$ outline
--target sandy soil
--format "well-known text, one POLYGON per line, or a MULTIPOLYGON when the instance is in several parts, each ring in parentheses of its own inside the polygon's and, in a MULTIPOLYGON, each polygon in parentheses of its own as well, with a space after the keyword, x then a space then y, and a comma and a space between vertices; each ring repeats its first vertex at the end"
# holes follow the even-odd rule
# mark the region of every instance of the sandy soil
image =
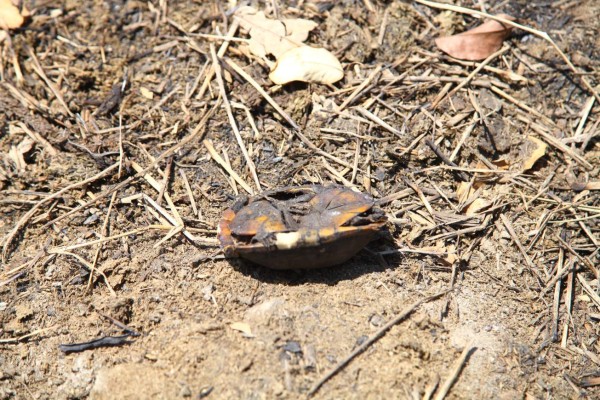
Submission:
POLYGON ((244 41, 231 41, 223 56, 241 66, 301 128, 303 138, 241 75, 222 61, 226 93, 242 138, 263 189, 310 183, 351 184, 379 200, 389 219, 385 233, 345 265, 321 270, 272 271, 240 260, 224 259, 216 242, 216 228, 222 213, 245 190, 209 154, 205 138, 254 192, 258 191, 226 114, 212 70, 211 43, 218 49, 224 41, 207 35, 225 35, 235 19, 223 1, 63 1, 56 7, 48 2, 26 0, 33 17, 0 44, 0 228, 4 252, 0 267, 0 399, 180 399, 304 399, 318 381, 371 337, 382 335, 322 385, 313 397, 323 399, 518 399, 598 398, 600 381, 599 212, 599 103, 581 81, 583 75, 597 91, 600 80, 600 4, 594 1, 481 1, 490 13, 508 12, 525 25, 548 32, 582 73, 576 76, 546 40, 515 29, 504 54, 492 60, 464 88, 433 110, 431 103, 468 77, 474 65, 447 57, 435 47, 433 38, 479 25, 474 17, 407 2, 359 1, 255 2, 271 18, 305 18, 317 22, 306 43, 331 50, 341 60, 346 77, 333 85, 294 83, 280 87, 269 82, 267 61, 250 55, 244 41), (139 332, 121 345, 65 354, 58 346, 120 336, 131 331, 139 332), (174 217, 173 204, 192 240, 172 228, 148 198, 174 217), (537 146, 531 135, 549 146, 531 168, 522 167, 537 146), (342 112, 334 112, 363 82, 369 81, 342 112), (407 310, 413 312, 383 333, 384 326, 407 310), (444 295, 412 309, 414 302, 447 290, 444 295), (451 157, 461 170, 452 169, 436 152, 451 157), (466 181, 473 189, 464 196, 466 181))

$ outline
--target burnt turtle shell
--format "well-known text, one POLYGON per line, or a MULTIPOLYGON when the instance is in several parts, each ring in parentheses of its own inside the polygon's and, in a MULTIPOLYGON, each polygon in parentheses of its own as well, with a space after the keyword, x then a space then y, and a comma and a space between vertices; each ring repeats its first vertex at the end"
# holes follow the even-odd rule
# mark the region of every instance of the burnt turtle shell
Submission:
POLYGON ((386 218, 382 210, 376 207, 372 197, 339 185, 308 185, 310 186, 290 187, 267 191, 251 198, 242 197, 230 208, 225 211, 218 227, 218 238, 227 257, 240 257, 273 269, 298 269, 321 268, 341 264, 351 258, 375 237, 385 224, 386 218))

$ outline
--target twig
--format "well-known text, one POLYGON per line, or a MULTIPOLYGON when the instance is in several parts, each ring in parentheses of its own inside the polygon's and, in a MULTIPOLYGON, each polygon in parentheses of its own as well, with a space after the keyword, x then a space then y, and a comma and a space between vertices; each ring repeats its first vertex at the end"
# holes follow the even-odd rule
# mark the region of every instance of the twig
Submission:
POLYGON ((517 246, 519 250, 522 254, 531 273, 537 277, 539 281, 538 280, 539 285, 543 280, 540 276, 535 265, 529 256, 526 251, 513 228, 512 225, 508 219, 504 214, 500 214, 500 217, 503 223, 509 234, 517 246))
MULTIPOLYGON (((214 68, 210 68, 206 77, 196 97, 198 99, 203 97, 211 81, 214 76, 215 72, 214 68)), ((239 21, 235 18, 229 29, 226 36, 231 37, 235 34, 239 26, 239 21)), ((219 57, 223 57, 228 47, 230 42, 226 39, 221 45, 217 54, 219 57)))
POLYGON ((495 87, 491 87, 491 91, 492 91, 515 105, 520 108, 521 108, 529 113, 534 115, 541 119, 546 123, 552 126, 556 126, 554 122, 549 118, 532 108, 500 89, 495 87))
POLYGON ((379 117, 362 107, 358 106, 354 108, 366 118, 375 123, 379 125, 390 132, 400 137, 403 137, 402 133, 384 121, 379 117))
MULTIPOLYGON (((425 142, 438 157, 447 165, 452 167, 459 168, 459 166, 451 160, 444 154, 441 151, 431 140, 427 139, 426 138, 425 142)), ((457 170, 457 174, 462 181, 467 182, 471 179, 464 171, 457 170)))
POLYGON ((65 193, 69 191, 86 185, 89 183, 93 182, 106 176, 111 172, 118 167, 118 163, 115 163, 97 174, 80 182, 74 183, 41 200, 24 215, 7 235, 4 240, 4 243, 2 253, 3 262, 5 262, 6 264, 11 244, 17 234, 24 226, 42 206, 55 199, 60 197, 65 193))
POLYGON ((175 153, 176 151, 185 146, 198 137, 202 137, 206 129, 206 124, 220 104, 220 98, 204 116, 190 135, 182 140, 177 144, 165 151, 152 162, 148 167, 107 190, 101 193, 94 199, 67 212, 44 225, 44 227, 48 227, 75 213, 96 203, 112 194, 114 192, 119 190, 128 185, 134 180, 155 168, 158 163, 167 157, 175 153))
POLYGON ((159 204, 161 204, 163 196, 165 193, 166 188, 169 186, 169 182, 172 172, 173 160, 173 156, 167 158, 167 165, 165 166, 164 173, 164 177, 162 185, 160 185, 160 189, 156 201, 159 204))
MULTIPOLYGON (((103 225, 101 231, 101 237, 106 237, 108 234, 107 228, 110 217, 111 212, 116 198, 117 192, 114 192, 111 198, 108 209, 106 213, 103 225)), ((92 264, 92 268, 90 271, 88 282, 86 289, 89 292, 91 289, 93 281, 95 270, 101 250, 103 246, 99 245, 96 249, 93 259, 92 264)))
POLYGON ((341 361, 332 369, 317 381, 312 387, 307 394, 307 398, 313 396, 322 386, 326 382, 341 371, 346 366, 357 356, 366 350, 370 346, 384 336, 386 332, 396 325, 401 322, 414 312, 417 308, 423 304, 430 302, 439 298, 450 292, 450 290, 445 290, 436 294, 417 301, 405 309, 393 319, 381 328, 370 338, 354 350, 351 354, 341 361))
POLYGON ((237 142, 239 146, 259 192, 263 191, 256 172, 256 168, 252 160, 249 155, 238 128, 227 95, 224 82, 222 76, 220 64, 213 44, 211 44, 210 47, 214 70, 223 103, 232 129, 237 142))
POLYGON ((56 326, 52 326, 50 327, 36 330, 27 334, 20 336, 16 338, 0 339, 0 344, 2 344, 17 343, 21 341, 40 334, 44 333, 52 329, 56 326))
POLYGON ((434 398, 434 400, 443 400, 449 392, 452 387, 456 381, 465 364, 467 360, 471 355, 478 347, 473 346, 475 339, 473 339, 463 350, 459 358, 456 360, 452 369, 452 373, 448 377, 434 398))
POLYGON ((493 60, 498 57, 505 53, 509 48, 508 46, 504 46, 499 50, 489 56, 478 65, 463 81, 446 95, 437 102, 433 101, 431 108, 434 109, 441 104, 447 99, 449 99, 456 93, 470 82, 483 68, 493 60))
POLYGON ((458 154, 462 146, 466 140, 472 132, 477 125, 477 121, 479 120, 479 116, 475 113, 472 121, 465 130, 461 136, 461 137, 456 147, 453 151, 449 158, 450 161, 454 161, 454 160, 458 154))
POLYGON ((230 167, 216 151, 211 141, 207 139, 203 141, 203 144, 207 149, 209 153, 213 159, 215 161, 230 174, 231 177, 247 192, 253 196, 254 192, 250 186, 230 167))
POLYGON ((246 72, 232 60, 228 58, 225 58, 224 61, 236 72, 255 88, 276 111, 295 129, 299 130, 300 128, 298 124, 288 115, 278 103, 274 101, 272 97, 246 72))
POLYGON ((194 216, 197 217, 199 216, 198 210, 194 196, 186 174, 185 173, 183 169, 179 169, 180 174, 184 183, 185 188, 186 188, 194 216))
MULTIPOLYGON (((349 105, 354 101, 355 101, 360 92, 364 90, 368 86, 370 82, 374 80, 381 71, 383 69, 382 65, 378 65, 361 84, 357 86, 355 90, 349 95, 339 107, 339 111, 341 111, 349 105)), ((386 14, 387 16, 387 9, 386 14)))
POLYGON ((51 80, 47 77, 34 52, 30 47, 29 50, 29 54, 32 60, 32 67, 34 70, 42 79, 50 89, 60 104, 64 109, 69 117, 74 117, 74 114, 71 112, 62 95, 58 89, 51 80))

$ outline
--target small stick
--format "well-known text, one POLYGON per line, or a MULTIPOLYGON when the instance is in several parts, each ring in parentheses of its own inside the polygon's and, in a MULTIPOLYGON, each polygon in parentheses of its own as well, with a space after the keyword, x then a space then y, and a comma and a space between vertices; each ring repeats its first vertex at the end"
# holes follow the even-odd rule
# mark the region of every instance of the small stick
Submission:
MULTIPOLYGON (((438 157, 445 163, 450 166, 455 168, 460 167, 451 160, 444 154, 441 151, 431 140, 427 139, 426 138, 425 142, 438 157)), ((457 174, 462 181, 467 182, 470 180, 469 176, 463 171, 458 171, 457 174)))
MULTIPOLYGON (((106 237, 108 233, 107 229, 110 216, 114 203, 116 198, 117 192, 114 192, 111 198, 101 231, 101 237, 106 237)), ((96 249, 93 259, 92 266, 86 289, 89 292, 91 289, 92 284, 96 266, 98 261, 99 255, 103 245, 99 245, 96 249)))
POLYGON ((504 46, 499 50, 489 56, 476 67, 464 80, 445 96, 438 101, 432 103, 432 109, 434 109, 446 100, 450 98, 456 93, 470 82, 483 68, 493 60, 498 57, 505 53, 509 48, 508 46, 504 46))
POLYGON ((459 358, 455 362, 452 371, 451 375, 449 376, 441 387, 439 392, 435 396, 434 400, 443 400, 449 392, 452 387, 456 381, 462 370, 467 360, 471 355, 477 348, 473 344, 475 340, 474 338, 464 349, 459 358))
MULTIPOLYGON (((209 86, 210 82, 214 76, 215 72, 214 68, 210 68, 206 77, 196 97, 198 99, 202 98, 209 86)), ((227 36, 234 36, 239 26, 239 21, 236 19, 234 19, 233 23, 232 23, 228 32, 227 31, 227 36)), ((219 57, 223 57, 228 47, 230 42, 226 39, 221 45, 217 54, 219 57)))
POLYGON ((358 165, 360 156, 360 152, 361 144, 360 138, 356 138, 355 158, 354 160, 350 182, 354 184, 357 175, 358 165))
POLYGON ((187 191, 190 201, 194 215, 194 216, 198 217, 199 215, 198 210, 194 196, 186 174, 185 173, 183 169, 180 169, 179 171, 187 191))
POLYGON ((34 70, 42 79, 50 89, 60 104, 64 109, 69 117, 74 117, 74 114, 71 112, 62 95, 58 89, 51 80, 47 77, 34 52, 30 47, 29 50, 29 54, 32 60, 32 67, 34 70))
POLYGON ((577 274, 577 279, 581 284, 586 293, 588 294, 595 304, 596 306, 600 308, 600 297, 594 290, 581 274, 577 274))
POLYGON ((461 137, 457 146, 452 153, 449 158, 450 161, 454 161, 463 144, 472 132, 476 126, 479 119, 479 117, 476 112, 473 117, 472 123, 468 125, 468 126, 463 133, 461 137))
POLYGON ((172 156, 167 159, 167 165, 165 166, 164 173, 164 178, 162 184, 163 185, 160 185, 159 193, 157 197, 156 201, 159 205, 162 201, 163 195, 165 194, 165 190, 169 184, 170 177, 171 177, 173 161, 173 156, 172 156))
POLYGON ((32 337, 36 335, 42 334, 46 332, 55 328, 55 325, 50 327, 36 330, 27 334, 20 336, 16 338, 0 339, 0 344, 18 343, 19 342, 28 338, 32 337))
MULTIPOLYGON (((172 211, 178 223, 177 225, 183 225, 183 222, 177 211, 177 210, 169 194, 165 192, 164 197, 172 211)), ((148 173, 147 173, 142 176, 146 181, 153 188, 157 191, 161 191, 161 186, 158 181, 154 178, 148 173)), ((132 168, 138 172, 142 171, 143 169, 139 164, 132 160, 131 164, 132 168)))
POLYGON ((555 343, 558 339, 559 314, 560 308, 560 299, 562 284, 562 280, 561 271, 564 265, 564 250, 560 247, 558 256, 556 276, 557 278, 554 284, 554 299, 552 311, 553 311, 552 315, 553 319, 552 321, 551 340, 555 343))
POLYGON ((415 184, 408 180, 408 178, 404 178, 404 183, 412 189, 418 196, 433 219, 435 219, 435 214, 429 202, 425 197, 423 193, 416 184, 415 184))
POLYGON ((536 116, 541 119, 546 123, 552 126, 556 126, 554 122, 549 118, 515 98, 510 95, 502 90, 496 87, 491 87, 491 91, 499 95, 515 105, 520 108, 536 116))
POLYGON ((39 143, 47 151, 49 155, 54 156, 58 154, 57 150, 43 137, 38 133, 32 130, 24 123, 20 121, 17 121, 16 124, 18 126, 28 135, 35 141, 39 143))
POLYGON ((365 117, 375 123, 379 125, 390 132, 400 137, 403 137, 402 133, 388 124, 380 118, 362 107, 358 106, 354 108, 365 117))
POLYGON ((203 141, 203 144, 207 149, 209 153, 213 159, 215 161, 228 172, 243 189, 250 194, 253 195, 254 193, 251 187, 230 167, 216 151, 211 141, 207 139, 203 141))
POLYGON ((572 319, 572 310, 574 298, 574 288, 575 278, 576 274, 575 263, 572 263, 573 267, 569 273, 567 279, 567 291, 565 299, 566 304, 567 308, 567 317, 564 322, 563 334, 561 342, 561 348, 567 348, 568 332, 569 323, 572 319))
POLYGON ((425 393, 423 396, 423 400, 430 400, 437 389, 439 385, 440 377, 436 373, 436 375, 433 381, 429 383, 429 384, 426 388, 425 393))
POLYGON ((225 58, 224 61, 236 72, 255 88, 276 111, 295 129, 300 130, 299 126, 283 109, 277 102, 275 102, 271 96, 246 72, 232 60, 228 58, 225 58))
MULTIPOLYGON (((92 264, 79 255, 74 253, 60 250, 56 250, 55 254, 70 256, 77 260, 91 272, 93 268, 92 264)), ((113 297, 117 297, 117 295, 110 284, 106 275, 101 271, 97 271, 104 280, 107 287, 110 293, 113 297)))
MULTIPOLYGON (((223 148, 222 151, 223 155, 223 159, 225 162, 229 167, 230 168, 232 168, 230 160, 225 148, 223 148)), ((236 196, 240 195, 235 181, 233 178, 230 178, 230 184, 236 196)))
POLYGON ((170 214, 162 207, 158 204, 151 198, 143 193, 143 198, 170 223, 174 227, 181 227, 183 235, 193 242, 197 239, 193 235, 186 230, 183 224, 175 217, 170 214))
POLYGON ((505 227, 513 240, 522 254, 531 273, 537 277, 539 281, 538 283, 543 282, 543 280, 538 273, 535 265, 527 253, 525 249, 521 243, 512 226, 512 225, 508 219, 504 214, 500 214, 500 217, 505 227))
POLYGON ((240 133, 232 111, 231 105, 229 102, 225 88, 224 82, 222 76, 220 64, 213 44, 211 44, 210 47, 213 64, 213 67, 219 88, 221 97, 232 129, 237 142, 241 150, 259 192, 263 191, 256 172, 256 168, 252 160, 249 155, 240 133))
MULTIPOLYGON (((361 84, 357 86, 355 90, 349 95, 339 107, 339 111, 341 111, 349 105, 354 101, 355 101, 360 92, 364 90, 377 76, 382 70, 382 65, 378 65, 361 84)), ((385 15, 387 17, 387 9, 385 15)))
POLYGON ((595 101, 595 97, 590 97, 587 101, 582 112, 582 114, 581 119, 575 132, 574 137, 576 137, 580 136, 583 131, 583 129, 588 118, 595 101))
POLYGON ((3 262, 7 263, 8 254, 10 250, 10 246, 15 237, 24 226, 43 205, 55 199, 60 197, 65 193, 73 189, 79 188, 104 177, 118 167, 118 163, 115 163, 97 174, 80 182, 74 183, 41 200, 33 207, 19 220, 11 231, 7 235, 4 241, 2 253, 3 262))
POLYGON ((333 368, 316 382, 312 387, 307 394, 307 397, 312 397, 322 386, 326 382, 341 371, 345 367, 357 356, 366 350, 370 346, 384 336, 391 328, 404 320, 409 316, 419 307, 423 304, 430 302, 439 298, 450 292, 450 290, 446 290, 422 299, 414 303, 410 306, 404 309, 403 311, 377 331, 374 335, 358 347, 348 356, 341 361, 333 368))

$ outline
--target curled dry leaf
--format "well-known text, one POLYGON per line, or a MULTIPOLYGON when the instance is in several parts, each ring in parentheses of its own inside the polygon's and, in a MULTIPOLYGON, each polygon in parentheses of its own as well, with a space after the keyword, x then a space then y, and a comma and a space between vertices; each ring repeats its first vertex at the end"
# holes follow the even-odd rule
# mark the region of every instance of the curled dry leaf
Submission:
POLYGON ((307 46, 294 48, 286 52, 278 59, 274 69, 268 77, 276 84, 283 84, 295 81, 312 82, 316 83, 329 84, 336 82, 343 78, 344 74, 343 69, 338 59, 326 49, 307 46))
MULTIPOLYGON (((493 20, 488 20, 481 25, 465 32, 452 36, 437 38, 435 42, 438 48, 449 55, 459 59, 476 61, 485 59, 496 51, 501 47, 503 42, 510 34, 512 27, 493 20)), ((505 14, 501 14, 497 16, 514 22, 515 18, 505 14)))
POLYGON ((0 0, 0 29, 14 29, 18 28, 22 26, 24 22, 26 17, 29 16, 29 12, 24 6, 21 10, 16 6, 15 6, 11 0, 0 0))
POLYGON ((243 30, 247 31, 250 36, 248 48, 251 53, 264 59, 273 68, 269 78, 276 84, 283 84, 295 81, 299 81, 330 84, 343 78, 343 69, 337 58, 330 52, 322 48, 316 48, 308 46, 303 43, 308 37, 310 31, 318 25, 314 21, 303 19, 297 19, 275 20, 267 18, 263 12, 249 6, 240 8, 235 14, 243 30), (277 63, 273 64, 265 56, 273 54, 277 63))
POLYGON ((236 17, 239 19, 241 28, 250 34, 249 47, 250 51, 255 55, 259 57, 264 57, 268 54, 272 54, 277 59, 286 52, 291 49, 299 47, 308 38, 309 32, 317 26, 315 22, 304 19, 297 19, 275 20, 267 18, 263 11, 257 11, 254 7, 247 6, 239 9, 236 13, 236 17))
POLYGON ((541 140, 537 138, 532 136, 528 136, 527 138, 530 142, 534 143, 535 147, 531 152, 527 158, 523 161, 522 170, 525 171, 531 169, 538 160, 545 155, 547 148, 547 144, 541 140))

